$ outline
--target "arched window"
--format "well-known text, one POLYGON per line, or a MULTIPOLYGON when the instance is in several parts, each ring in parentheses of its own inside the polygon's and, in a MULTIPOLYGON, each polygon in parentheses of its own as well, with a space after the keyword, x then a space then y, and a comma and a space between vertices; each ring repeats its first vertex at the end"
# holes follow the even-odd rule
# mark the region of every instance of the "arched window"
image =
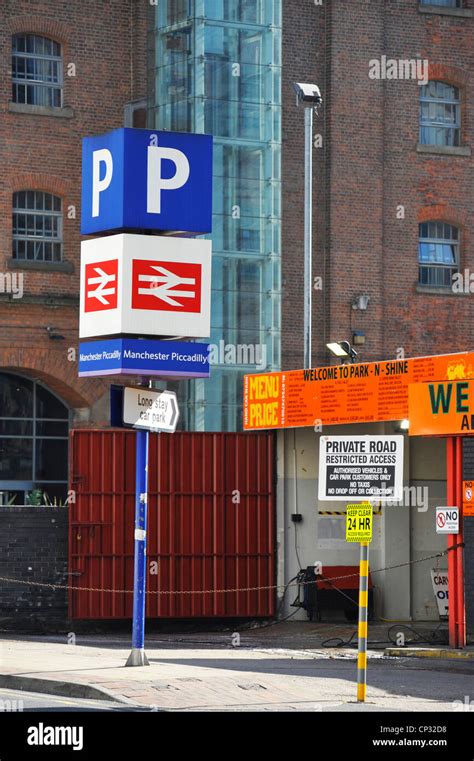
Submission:
POLYGON ((13 248, 12 255, 14 259, 50 262, 62 261, 62 198, 43 191, 16 191, 13 196, 13 248))
POLYGON ((67 494, 67 479, 69 412, 66 406, 39 382, 3 371, 0 374, 0 504, 54 504, 55 500, 65 501, 67 494))
POLYGON ((16 103, 52 107, 62 107, 62 100, 63 75, 61 51, 60 44, 50 39, 35 34, 18 34, 13 36, 12 43, 12 100, 16 103))
POLYGON ((459 229, 453 225, 438 221, 422 222, 419 227, 419 284, 424 285, 442 287, 452 287, 452 276, 459 270, 459 229))
POLYGON ((420 87, 420 135, 419 142, 422 144, 442 146, 460 146, 460 98, 458 88, 440 81, 431 81, 420 87))

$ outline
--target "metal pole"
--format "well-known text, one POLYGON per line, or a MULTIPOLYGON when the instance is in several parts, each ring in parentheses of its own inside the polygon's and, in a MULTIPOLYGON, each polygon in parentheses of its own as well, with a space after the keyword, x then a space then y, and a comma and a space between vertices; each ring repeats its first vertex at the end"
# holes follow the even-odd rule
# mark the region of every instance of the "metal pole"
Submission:
MULTIPOLYGON (((451 549, 448 553, 447 557, 448 561, 448 615, 449 645, 454 648, 458 647, 458 635, 457 622, 458 618, 457 605, 457 575, 456 550, 451 549)), ((447 504, 454 507, 456 494, 455 487, 456 470, 455 465, 455 441, 454 437, 446 437, 446 444, 447 468, 447 504)), ((458 539, 457 535, 448 534, 447 538, 448 550, 456 544, 458 539)))
POLYGON ((456 471, 455 494, 455 503, 459 510, 459 532, 455 539, 457 544, 459 545, 455 551, 456 555, 457 577, 457 646, 463 649, 466 645, 465 593, 464 568, 464 556, 462 544, 464 540, 462 484, 463 437, 457 436, 455 440, 456 454, 456 471))
POLYGON ((369 546, 369 542, 360 542, 360 569, 359 594, 358 644, 357 675, 357 702, 365 702, 366 696, 367 647, 368 621, 368 574, 369 546))
POLYGON ((142 666, 149 665, 144 649, 145 633, 146 573, 146 545, 147 511, 148 471, 148 455, 149 435, 148 431, 136 430, 136 475, 135 520, 134 575, 133 614, 132 650, 125 666, 142 666))
POLYGON ((313 107, 305 107, 305 210, 304 233, 304 369, 310 369, 312 361, 311 355, 312 333, 311 317, 312 305, 312 170, 313 142, 313 107))

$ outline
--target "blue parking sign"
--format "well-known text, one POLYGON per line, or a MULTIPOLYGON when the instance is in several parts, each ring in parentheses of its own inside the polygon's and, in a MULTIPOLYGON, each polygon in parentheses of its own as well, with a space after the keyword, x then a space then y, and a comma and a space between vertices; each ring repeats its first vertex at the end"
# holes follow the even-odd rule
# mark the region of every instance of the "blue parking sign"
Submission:
POLYGON ((84 138, 82 153, 82 201, 81 232, 85 235, 118 230, 150 230, 204 234, 212 231, 212 160, 213 140, 209 135, 126 128, 122 128, 104 135, 84 138))

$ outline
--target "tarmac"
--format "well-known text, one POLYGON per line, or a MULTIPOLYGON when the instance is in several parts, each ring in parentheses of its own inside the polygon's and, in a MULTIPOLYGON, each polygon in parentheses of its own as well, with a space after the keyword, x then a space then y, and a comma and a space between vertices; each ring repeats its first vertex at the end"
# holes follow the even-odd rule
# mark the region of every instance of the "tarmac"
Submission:
MULTIPOLYGON (((355 702, 356 629, 354 625, 301 622, 297 621, 237 631, 151 632, 147 638, 145 650, 151 665, 140 667, 124 667, 130 651, 130 637, 126 634, 19 635, 8 632, 0 633, 0 687, 70 697, 110 700, 155 711, 222 710, 325 710, 355 702)), ((457 694, 453 681, 444 701, 434 701, 428 687, 406 688, 406 675, 413 672, 415 662, 423 664, 421 656, 439 659, 438 663, 447 663, 455 651, 446 646, 447 626, 437 622, 418 624, 375 623, 369 626, 368 703, 383 710, 447 710, 457 694), (387 668, 389 662, 401 664, 405 669, 390 669, 394 677, 390 689, 385 688, 387 668), (405 637, 406 647, 389 647, 401 633, 405 637)), ((474 658, 474 646, 458 652, 463 661, 474 658)), ((462 669, 451 661, 451 669, 462 669)))

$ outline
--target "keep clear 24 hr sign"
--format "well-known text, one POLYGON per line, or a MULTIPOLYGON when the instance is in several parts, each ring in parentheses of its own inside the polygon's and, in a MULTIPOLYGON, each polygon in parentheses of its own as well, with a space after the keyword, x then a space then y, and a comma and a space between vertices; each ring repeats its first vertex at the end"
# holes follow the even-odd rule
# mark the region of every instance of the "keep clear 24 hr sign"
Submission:
POLYGON ((363 435, 361 436, 324 436, 320 437, 319 484, 318 495, 320 501, 337 500, 341 501, 354 500, 368 500, 388 498, 392 500, 402 499, 403 481, 403 455, 404 437, 400 435, 363 435))

